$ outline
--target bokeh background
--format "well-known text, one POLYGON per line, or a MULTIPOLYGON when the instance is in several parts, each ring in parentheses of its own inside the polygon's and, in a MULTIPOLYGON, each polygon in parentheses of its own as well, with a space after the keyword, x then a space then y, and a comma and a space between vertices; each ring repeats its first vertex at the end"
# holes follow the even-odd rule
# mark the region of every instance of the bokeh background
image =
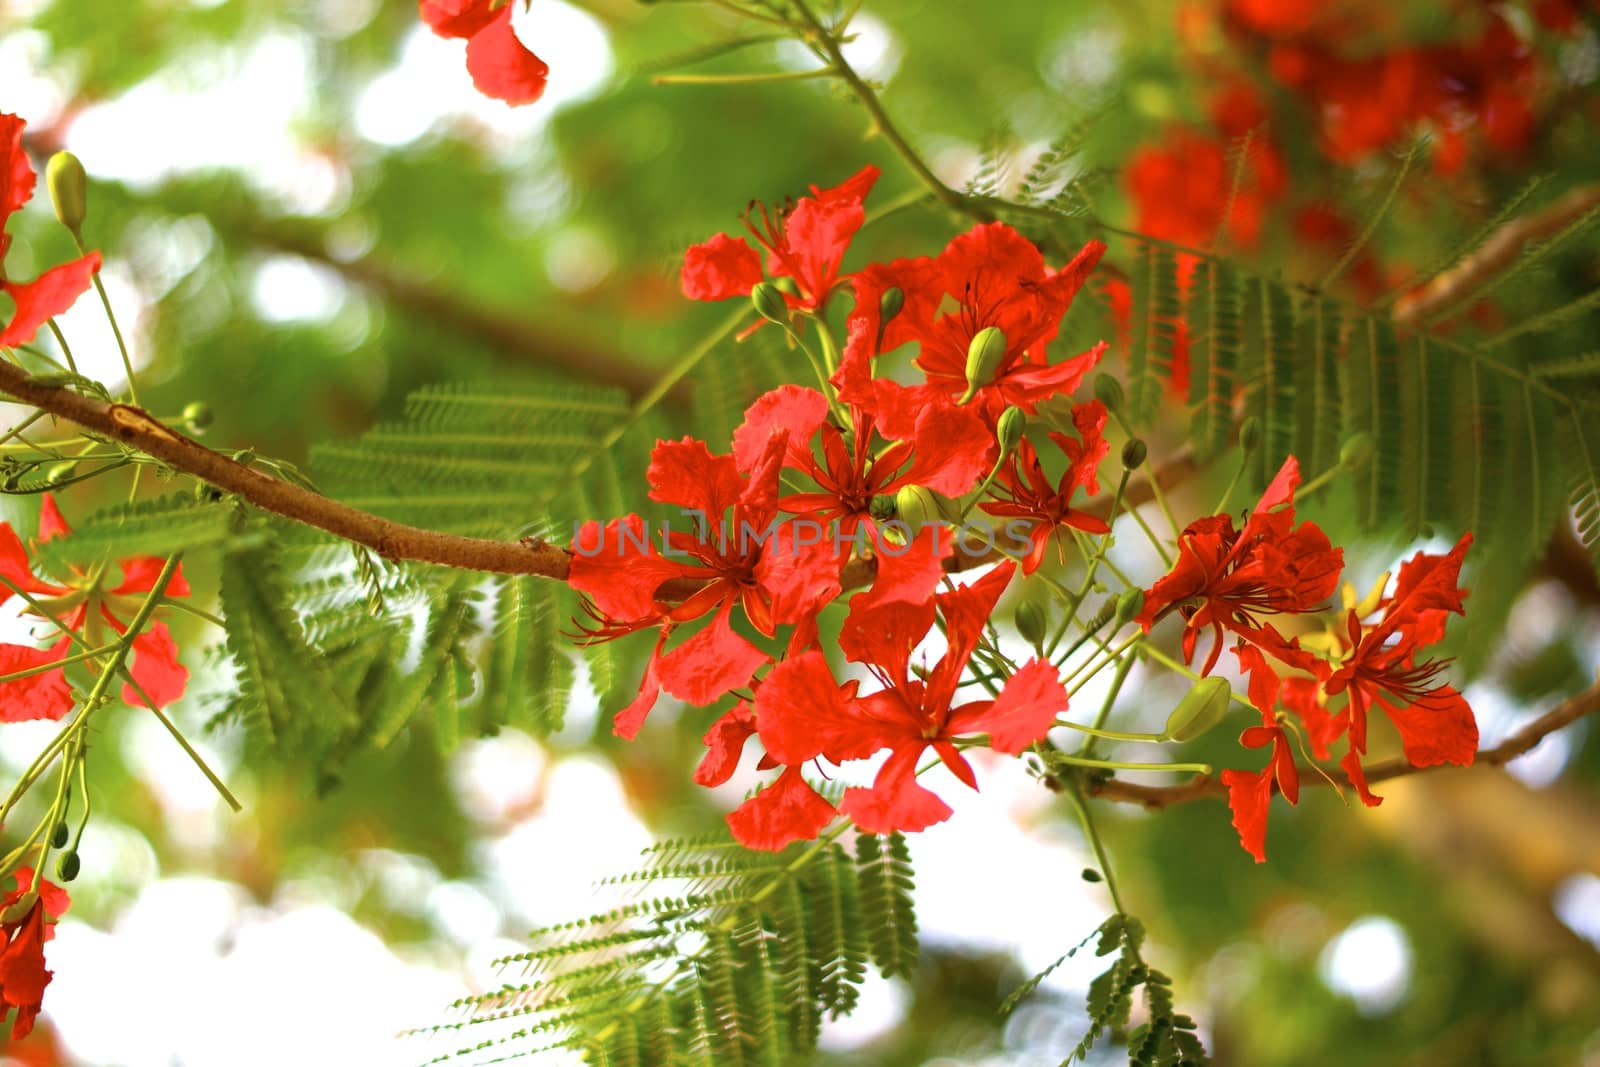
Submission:
MULTIPOLYGON (((410 388, 449 380, 599 380, 640 392, 724 313, 681 300, 675 270, 686 245, 734 225, 751 197, 773 202, 879 163, 881 203, 914 187, 847 97, 819 82, 727 87, 651 84, 673 57, 742 29, 710 5, 534 0, 515 25, 553 70, 545 99, 515 111, 473 92, 458 43, 432 37, 409 4, 362 0, 0 0, 0 108, 26 117, 35 160, 70 147, 94 176, 88 238, 108 254, 105 281, 134 345, 145 399, 161 415, 203 398, 217 412, 211 443, 304 461, 313 444, 349 437, 396 413, 410 388)), ((636 744, 619 745, 587 687, 578 685, 561 732, 541 743, 509 730, 441 757, 424 734, 362 759, 323 797, 297 769, 245 767, 232 728, 206 729, 228 680, 203 622, 174 619, 196 682, 176 714, 247 805, 234 817, 155 723, 131 714, 105 727, 91 763, 95 810, 70 911, 49 950, 54 980, 38 1035, 0 1051, 0 1063, 210 1067, 420 1063, 451 1046, 395 1034, 447 1018, 451 1000, 496 981, 490 965, 533 926, 582 916, 607 902, 595 879, 627 871, 652 837, 712 828, 753 779, 707 794, 688 780, 703 724, 660 711, 636 744)), ((1150 926, 1154 960, 1178 977, 1179 1006, 1198 1017, 1219 1065, 1600 1064, 1600 738, 1579 722, 1503 772, 1453 771, 1392 783, 1375 811, 1315 790, 1296 811, 1274 811, 1267 866, 1240 851, 1221 804, 1105 812, 1110 844, 1130 905, 1150 926)), ((1084 123, 1081 167, 1098 213, 1128 226, 1142 221, 1126 176, 1138 153, 1192 128, 1225 142, 1209 100, 1221 77, 1256 76, 1218 4, 1143 0, 1061 4, 870 0, 848 52, 946 182, 967 183, 999 149, 1021 167, 1064 130, 1084 123)), ((1063 967, 1009 1020, 995 1012, 1008 990, 1090 932, 1110 908, 1102 888, 1079 878, 1086 854, 1069 810, 1014 765, 994 762, 950 822, 913 840, 925 957, 915 981, 871 982, 855 1017, 827 1025, 818 1064, 1051 1065, 1078 1040, 1092 961, 1063 967)), ((1375 237, 1364 283, 1425 264, 1480 226, 1532 174, 1566 181, 1600 170, 1593 91, 1600 52, 1592 10, 1555 33, 1539 8, 1497 4, 1538 62, 1527 128, 1513 139, 1490 107, 1451 118, 1466 155, 1406 195, 1375 237)), ((1477 558, 1470 573, 1497 591, 1456 642, 1487 746, 1591 680, 1600 666, 1600 584, 1566 531, 1540 560, 1477 558)), ((1381 144, 1359 158, 1331 159, 1310 109, 1297 126, 1281 91, 1271 101, 1284 174, 1259 205, 1259 233, 1234 236, 1240 258, 1314 278, 1339 250, 1302 221, 1310 210, 1357 229, 1406 144, 1381 144)), ((788 371, 781 347, 753 345, 712 362, 665 410, 673 430, 724 439, 732 412, 704 397, 748 396, 788 371)), ((1490 5, 1421 3, 1352 31, 1353 49, 1479 40, 1490 5)), ((917 208, 866 230, 856 260, 936 252, 961 224, 917 208)), ((42 198, 14 221, 10 270, 25 277, 69 248, 42 198)), ((112 384, 121 370, 98 308, 86 300, 65 319, 81 363, 112 384)), ((1569 255, 1531 281, 1552 305, 1595 286, 1594 253, 1569 255)), ((777 42, 693 67, 705 71, 805 69, 802 48, 777 42)), ((1416 541, 1394 534, 1354 543, 1349 574, 1363 589, 1416 541)), ((0 763, 15 774, 50 735, 48 726, 16 723, 0 731, 0 763)), ((1174 498, 1179 513, 1208 511, 1231 472, 1225 462, 1174 498)), ((1181 691, 1138 675, 1137 715, 1158 725, 1181 691)), ((35 500, 0 501, 14 526, 32 529, 35 500)), ((1202 755, 1237 758, 1230 738, 1210 738, 1202 755)), ((201 565, 190 572, 201 597, 216 584, 201 565)), ((1133 546, 1121 562, 1156 573, 1133 546)))

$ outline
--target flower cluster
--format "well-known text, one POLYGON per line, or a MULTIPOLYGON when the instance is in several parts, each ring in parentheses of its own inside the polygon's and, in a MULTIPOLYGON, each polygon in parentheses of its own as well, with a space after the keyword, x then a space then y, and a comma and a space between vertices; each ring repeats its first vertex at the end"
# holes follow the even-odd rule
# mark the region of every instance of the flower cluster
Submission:
MULTIPOLYGON (((729 781, 753 739, 773 779, 727 818, 738 841, 764 850, 815 837, 841 813, 866 832, 917 831, 946 819, 952 810, 918 775, 940 765, 973 789, 978 780, 964 750, 977 746, 1013 756, 1042 743, 1069 707, 1065 660, 1037 634, 1025 662, 1004 652, 990 618, 1019 571, 1033 576, 1077 538, 1110 536, 1098 470, 1110 450, 1105 403, 1070 399, 1106 350, 1103 343, 1063 358, 1050 352, 1068 311, 1105 249, 1093 241, 1055 270, 1030 240, 1003 223, 983 223, 953 238, 940 254, 843 269, 877 171, 872 168, 775 210, 755 205, 744 216, 750 239, 721 234, 688 250, 681 276, 684 294, 700 301, 746 297, 799 348, 814 328, 819 355, 807 348, 819 388, 785 384, 751 403, 725 454, 694 438, 657 442, 647 474, 651 499, 695 516, 694 529, 656 531, 637 513, 576 529, 568 582, 585 596, 580 639, 595 643, 650 630, 656 641, 637 697, 614 718, 616 733, 633 738, 663 694, 694 707, 725 706, 704 736, 707 752, 694 778, 709 788, 729 781), (802 770, 880 759, 870 784, 823 796, 802 770), (848 676, 825 654, 818 616, 854 586, 837 633, 848 676), (1012 541, 973 548, 960 540, 971 512, 1009 523, 1012 541), (842 346, 831 340, 828 303, 851 296, 842 346), (976 580, 958 584, 949 571, 988 567, 976 580), (1028 420, 1057 427, 1029 436, 1028 420)), ((1137 621, 1145 634, 1169 614, 1183 617, 1182 656, 1192 663, 1202 636, 1210 639, 1200 674, 1210 674, 1231 640, 1262 723, 1243 732, 1245 748, 1273 747, 1265 772, 1224 771, 1241 839, 1260 858, 1272 788, 1297 798, 1296 743, 1320 760, 1346 736, 1345 773, 1372 804, 1362 771, 1368 710, 1379 707, 1396 725, 1412 763, 1471 762, 1476 740, 1470 709, 1418 651, 1442 637, 1444 613, 1462 608, 1454 583, 1467 540, 1446 558, 1422 554, 1404 566, 1393 595, 1351 609, 1336 631, 1304 635, 1285 621, 1320 612, 1339 588, 1344 555, 1314 523, 1295 520, 1299 465, 1290 457, 1241 526, 1227 513, 1199 519, 1180 532, 1176 562, 1116 624, 1137 621)))
POLYGON ((637 699, 615 717, 616 732, 631 738, 662 693, 700 707, 734 694, 735 704, 711 726, 696 781, 712 787, 731 777, 750 738, 760 738, 763 768, 782 769, 774 781, 728 818, 736 837, 751 847, 774 849, 815 835, 842 810, 865 830, 919 830, 948 816, 950 808, 916 780, 918 760, 930 749, 961 781, 976 788, 975 774, 959 748, 986 736, 988 747, 1014 754, 1041 740, 1068 703, 1056 667, 1041 658, 1007 670, 992 699, 963 700, 958 692, 974 656, 996 657, 988 620, 1017 567, 1005 561, 970 586, 948 582, 945 569, 956 550, 947 528, 908 521, 911 500, 939 506, 999 477, 1005 496, 985 506, 1037 530, 1023 567, 1036 570, 1056 528, 1105 531, 1105 523, 1069 505, 1074 489, 1097 490, 1095 468, 1106 453, 1100 404, 1078 407, 1078 437, 1052 435, 1072 468, 1058 486, 1045 480, 1036 448, 1006 439, 1017 418, 1077 389, 1105 346, 1053 363, 1046 351, 1104 247, 1093 243, 1065 267, 1051 271, 1036 246, 1006 225, 981 225, 955 238, 941 254, 843 272, 842 264, 878 171, 869 167, 836 188, 819 189, 780 210, 752 207, 745 224, 766 260, 742 237, 719 235, 688 250, 681 279, 686 296, 707 301, 756 294, 786 330, 810 320, 823 335, 829 299, 847 290, 855 299, 842 352, 824 338, 828 376, 814 389, 789 384, 752 403, 724 455, 693 439, 658 442, 648 472, 651 498, 701 517, 702 529, 651 539, 639 515, 583 526, 576 535, 569 582, 586 596, 585 639, 595 642, 650 628, 659 635, 637 699), (870 680, 837 681, 821 651, 817 615, 842 594, 849 564, 873 560, 871 587, 851 598, 838 645, 870 680), (859 761, 887 753, 872 787, 847 789, 837 809, 801 776, 804 763, 859 761), (883 356, 912 344, 918 380, 907 383, 880 371, 883 356), (946 649, 932 667, 916 662, 913 653, 938 624, 946 649), (825 522, 836 536, 807 538, 825 522))
POLYGON ((1175 612, 1184 619, 1182 645, 1185 661, 1193 661, 1199 636, 1208 629, 1215 638, 1201 673, 1210 674, 1230 636, 1262 724, 1245 730, 1240 741, 1248 748, 1272 747, 1272 759, 1260 773, 1226 769, 1222 775, 1242 844, 1259 861, 1264 860, 1268 802, 1275 786, 1292 805, 1298 800, 1298 776, 1290 730, 1317 760, 1330 758, 1330 745, 1347 736, 1349 748, 1339 763, 1363 802, 1373 807, 1382 801, 1369 790, 1361 759, 1367 753, 1367 712, 1380 708, 1398 730, 1405 758, 1412 766, 1473 763, 1478 734, 1472 711, 1458 691, 1438 679, 1445 662, 1421 657, 1421 650, 1443 638, 1448 614, 1462 614, 1465 591, 1456 585, 1471 535, 1464 535, 1447 555, 1420 552, 1401 566, 1394 590, 1385 597, 1382 583, 1363 604, 1347 593, 1345 611, 1326 632, 1288 638, 1279 630, 1298 616, 1315 615, 1339 585, 1344 555, 1313 522, 1295 523, 1294 493, 1299 483, 1299 466, 1291 456, 1238 530, 1229 515, 1206 516, 1184 528, 1174 568, 1149 589, 1139 621, 1147 632, 1156 621, 1175 612))

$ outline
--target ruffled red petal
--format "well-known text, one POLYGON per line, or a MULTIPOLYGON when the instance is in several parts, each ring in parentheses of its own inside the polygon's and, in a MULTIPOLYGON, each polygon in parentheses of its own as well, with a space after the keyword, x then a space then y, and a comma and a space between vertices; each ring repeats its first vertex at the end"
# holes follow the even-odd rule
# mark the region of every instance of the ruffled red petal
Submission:
POLYGON ((69 309, 79 296, 90 288, 92 276, 100 269, 101 259, 99 252, 92 252, 80 258, 52 268, 29 283, 0 282, 0 287, 11 296, 15 304, 13 317, 0 334, 0 346, 13 347, 31 342, 38 330, 47 320, 69 309))
POLYGON ((814 839, 837 814, 836 809, 807 784, 796 766, 788 766, 776 781, 764 788, 727 816, 727 823, 735 839, 748 848, 776 852, 797 841, 814 839))
POLYGON ((718 301, 738 296, 748 296, 753 287, 764 279, 760 258, 744 238, 736 238, 719 233, 705 242, 692 246, 687 250, 680 277, 681 290, 686 298, 699 301, 718 301))
POLYGON ((506 3, 493 20, 469 39, 466 50, 466 66, 477 89, 485 95, 512 105, 528 104, 537 100, 545 90, 549 69, 545 62, 524 46, 513 30, 512 21, 513 3, 506 3))

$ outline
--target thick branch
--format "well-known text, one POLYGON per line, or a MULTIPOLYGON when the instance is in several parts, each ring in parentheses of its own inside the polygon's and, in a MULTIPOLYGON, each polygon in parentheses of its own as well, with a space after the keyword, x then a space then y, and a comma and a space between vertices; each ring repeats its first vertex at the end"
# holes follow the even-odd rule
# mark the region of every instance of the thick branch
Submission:
POLYGON ((1483 244, 1453 268, 1435 277, 1422 288, 1397 302, 1393 318, 1401 326, 1413 326, 1427 321, 1461 300, 1514 262, 1529 243, 1551 236, 1600 203, 1600 184, 1579 187, 1540 211, 1508 221, 1493 231, 1483 244))
MULTIPOLYGON (((366 547, 388 560, 422 562, 482 572, 529 575, 566 580, 571 556, 566 548, 532 539, 517 542, 468 537, 425 530, 362 511, 246 466, 183 435, 136 406, 104 401, 53 385, 41 384, 16 365, 0 360, 0 392, 124 444, 273 513, 366 547)), ((1163 490, 1192 476, 1198 467, 1192 456, 1183 453, 1156 473, 1163 490)), ((846 590, 869 584, 876 569, 873 558, 856 558, 845 567, 841 583, 846 590)), ((993 550, 962 551, 946 564, 954 572, 997 559, 993 550)), ((1131 484, 1124 495, 1124 506, 1136 508, 1154 497, 1150 482, 1131 484)), ((679 600, 698 589, 699 582, 671 582, 658 592, 664 600, 679 600)), ((1111 501, 1101 500, 1091 510, 1106 518, 1111 501)))
POLYGON ((488 572, 537 575, 565 579, 569 556, 564 549, 540 542, 518 543, 466 537, 422 530, 349 507, 300 486, 267 475, 208 448, 166 426, 138 407, 102 401, 67 389, 35 382, 28 373, 11 363, 0 361, 0 391, 28 404, 120 442, 266 510, 364 546, 389 560, 410 560, 488 572))
MULTIPOLYGON (((659 378, 659 371, 620 358, 611 353, 516 316, 509 315, 466 300, 435 283, 401 272, 369 256, 346 260, 331 255, 319 239, 257 224, 243 228, 246 236, 260 248, 292 255, 324 265, 350 282, 367 289, 398 308, 415 313, 522 362, 549 367, 582 381, 619 387, 635 397, 648 393, 659 378)), ((686 391, 680 387, 670 397, 675 402, 686 400, 686 391)))
MULTIPOLYGON (((1543 738, 1590 714, 1600 712, 1600 681, 1568 699, 1514 733, 1499 745, 1478 752, 1474 765, 1501 766, 1533 749, 1543 738)), ((1086 787, 1091 795, 1114 801, 1140 804, 1154 811, 1206 797, 1225 798, 1228 790, 1216 776, 1200 775, 1182 784, 1171 786, 1149 786, 1113 779, 1088 782, 1086 787)), ((1417 768, 1400 758, 1372 765, 1366 769, 1368 781, 1374 783, 1439 769, 1444 765, 1417 768)), ((1328 780, 1311 768, 1300 768, 1301 785, 1328 784, 1328 780)))

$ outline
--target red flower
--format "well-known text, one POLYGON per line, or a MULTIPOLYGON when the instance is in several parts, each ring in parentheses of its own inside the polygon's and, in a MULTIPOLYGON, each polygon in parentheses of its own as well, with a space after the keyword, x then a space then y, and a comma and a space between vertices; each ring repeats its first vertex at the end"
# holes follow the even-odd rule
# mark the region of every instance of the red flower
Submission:
POLYGON ((6 896, 0 909, 7 917, 3 922, 4 947, 0 949, 0 1009, 18 1011, 11 1031, 11 1040, 18 1040, 31 1032, 41 1007, 44 990, 51 980, 52 972, 45 968, 44 944, 54 933, 45 924, 52 923, 71 905, 66 891, 46 880, 40 878, 38 895, 33 896, 32 889, 36 873, 29 867, 20 867, 15 873, 17 887, 6 896), (25 903, 27 908, 14 918, 10 914, 25 903))
POLYGON ((1006 407, 1017 406, 1031 415, 1044 400, 1073 392, 1105 352, 1104 341, 1077 356, 1051 365, 1046 352, 1075 296, 1105 251, 1104 243, 1091 240, 1070 263, 1056 271, 1048 272, 1041 253, 1031 242, 1004 223, 986 223, 956 237, 938 257, 901 260, 861 272, 855 280, 856 305, 850 317, 848 342, 843 364, 834 379, 841 398, 874 414, 880 432, 893 439, 912 439, 919 418, 930 407, 954 407, 968 394, 967 365, 972 338, 989 326, 1004 334, 1005 349, 989 380, 973 391, 968 401, 992 427, 1006 407), (926 375, 925 384, 910 387, 871 376, 871 359, 910 340, 921 344, 914 362, 926 375), (901 312, 887 323, 881 322, 880 299, 889 288, 900 288, 905 300, 901 312), (956 303, 954 311, 943 311, 946 296, 956 303))
POLYGON ((1462 599, 1467 591, 1456 586, 1464 555, 1473 538, 1467 533, 1446 556, 1419 553, 1401 566, 1394 593, 1376 624, 1364 626, 1356 609, 1346 613, 1348 645, 1338 657, 1323 687, 1328 696, 1348 692, 1346 708, 1335 717, 1334 733, 1349 729, 1350 749, 1342 764, 1367 805, 1375 805, 1382 800, 1369 793, 1359 759, 1367 751, 1367 712, 1373 705, 1383 710, 1399 731, 1406 760, 1416 767, 1448 763, 1470 765, 1475 757, 1478 735, 1474 716, 1464 697, 1450 685, 1435 680, 1447 663, 1439 660, 1418 661, 1418 650, 1443 638, 1448 613, 1463 614, 1462 599))
POLYGON ((497 5, 494 0, 419 0, 420 16, 436 35, 447 38, 467 38, 466 65, 476 87, 485 95, 515 106, 536 101, 544 93, 548 74, 548 65, 523 45, 512 28, 512 8, 520 0, 505 0, 497 5))
POLYGON ((779 499, 779 509, 823 523, 837 523, 840 541, 852 539, 861 525, 878 530, 871 510, 874 499, 890 497, 904 485, 918 484, 954 498, 972 488, 992 466, 996 449, 993 433, 974 412, 957 408, 930 408, 917 421, 913 438, 880 448, 874 445, 874 419, 864 411, 852 409, 854 430, 848 435, 828 419, 827 398, 815 390, 787 384, 760 397, 746 412, 744 423, 733 433, 734 455, 742 465, 751 462, 759 446, 774 432, 787 431, 789 444, 785 465, 810 477, 819 491, 789 494, 779 499), (820 461, 808 447, 813 438, 821 440, 820 461))
POLYGON ((1231 238, 1246 249, 1256 244, 1267 208, 1282 194, 1286 183, 1285 166, 1271 142, 1255 142, 1236 191, 1233 184, 1234 165, 1225 142, 1183 126, 1171 129, 1160 144, 1138 148, 1125 170, 1125 181, 1135 209, 1135 228, 1142 233, 1198 248, 1209 245, 1231 208, 1226 220, 1231 238))
POLYGON ((1262 725, 1248 728, 1241 734, 1240 741, 1246 748, 1272 747, 1272 756, 1267 766, 1259 773, 1228 769, 1222 770, 1221 779, 1228 790, 1234 825, 1240 836, 1241 844, 1259 863, 1265 861, 1265 840, 1268 808, 1274 782, 1291 805, 1297 804, 1299 792, 1298 770, 1287 734, 1277 720, 1275 712, 1282 684, 1278 675, 1267 663, 1259 648, 1241 644, 1235 648, 1242 669, 1249 674, 1249 698, 1262 715, 1262 725))
POLYGON ((661 547, 645 536, 644 521, 633 515, 607 524, 587 523, 576 536, 568 583, 587 596, 586 608, 596 622, 586 632, 588 641, 605 640, 653 626, 661 626, 661 637, 645 675, 639 700, 617 716, 614 729, 625 738, 634 735, 661 689, 692 704, 704 705, 747 683, 769 656, 732 629, 732 610, 737 604, 757 631, 771 637, 779 624, 794 624, 806 635, 817 612, 838 594, 839 563, 831 538, 819 529, 814 540, 793 523, 777 523, 779 473, 788 443, 787 433, 771 433, 746 477, 733 455, 712 455, 703 442, 689 438, 657 442, 647 474, 652 499, 693 511, 706 526, 696 532, 667 530, 661 547), (676 579, 700 583, 699 590, 672 606, 655 598, 663 583, 676 579), (715 612, 713 622, 669 651, 662 651, 675 626, 715 612))
POLYGON ((1139 621, 1147 632, 1159 617, 1176 605, 1187 621, 1182 643, 1185 661, 1191 663, 1200 629, 1211 627, 1217 640, 1201 672, 1208 674, 1219 658, 1225 629, 1256 643, 1274 643, 1271 632, 1262 630, 1261 616, 1312 611, 1336 589, 1343 561, 1342 549, 1333 548, 1325 534, 1311 521, 1294 526, 1293 492, 1300 480, 1297 460, 1288 458, 1240 530, 1235 529, 1231 515, 1215 515, 1190 523, 1180 537, 1178 558, 1172 570, 1149 589, 1139 621))
MULTIPOLYGON (((766 250, 766 276, 791 280, 799 292, 784 294, 789 307, 813 311, 821 309, 841 280, 840 267, 851 240, 865 220, 863 202, 880 174, 871 164, 839 186, 824 190, 813 185, 811 194, 775 213, 756 203, 744 215, 745 230, 766 250)), ((681 274, 682 291, 690 300, 713 301, 746 295, 764 278, 760 255, 743 239, 720 234, 688 249, 681 274)))
MULTIPOLYGON (((945 819, 952 811, 942 799, 916 782, 916 764, 929 747, 962 782, 976 789, 976 776, 952 741, 959 736, 986 734, 993 749, 1015 755, 1043 737, 1067 704, 1067 694, 1053 665, 1036 659, 1014 672, 995 699, 951 706, 986 623, 1016 568, 1008 561, 974 584, 918 602, 876 600, 864 608, 854 602, 839 643, 851 659, 865 664, 882 688, 860 697, 854 681, 838 686, 820 652, 809 652, 776 665, 756 692, 756 725, 769 757, 794 775, 781 797, 784 812, 804 812, 807 818, 791 818, 790 828, 797 832, 821 815, 821 808, 797 794, 803 782, 793 768, 818 756, 836 763, 868 757, 885 748, 891 752, 870 788, 849 788, 839 808, 867 832, 916 831, 945 819), (922 677, 913 677, 909 655, 932 626, 936 610, 945 619, 947 648, 943 658, 922 677)), ((729 820, 739 835, 742 823, 729 820)))
MULTIPOLYGON (((36 579, 22 544, 8 523, 0 523, 0 575, 30 594, 93 648, 109 643, 106 627, 120 635, 126 631, 125 619, 133 616, 154 588, 164 564, 158 557, 131 557, 120 562, 121 582, 109 586, 107 568, 71 569, 64 585, 58 586, 36 579)), ((164 707, 182 697, 189 673, 178 661, 176 645, 165 623, 152 622, 132 641, 131 675, 157 707, 164 707)), ((62 674, 54 672, 5 684, 5 694, 26 710, 16 718, 60 718, 70 704, 62 674)), ((45 541, 71 532, 50 494, 43 497, 38 540, 45 541)), ((17 669, 64 657, 72 642, 64 636, 45 654, 22 648, 8 653, 18 665, 17 669)), ((170 598, 191 595, 180 565, 161 594, 170 598)), ((136 689, 125 684, 121 698, 131 706, 143 703, 136 689)), ((0 588, 0 605, 12 597, 10 587, 0 588)))
POLYGON ((1098 399, 1075 407, 1072 415, 1080 437, 1075 439, 1054 431, 1048 436, 1069 459, 1069 466, 1054 486, 1048 481, 1033 444, 1025 438, 1020 441, 1009 465, 1000 472, 997 495, 1003 494, 1007 499, 980 505, 987 514, 1031 521, 1030 549, 1023 561, 1023 573, 1032 574, 1041 566, 1052 537, 1060 528, 1073 528, 1096 534, 1105 534, 1111 529, 1103 519, 1071 506, 1071 497, 1080 487, 1091 495, 1098 492, 1097 468, 1111 447, 1102 435, 1107 415, 1103 404, 1098 399))
POLYGON ((4 231, 10 217, 30 199, 36 183, 36 175, 20 143, 26 123, 19 116, 0 113, 0 289, 9 294, 16 306, 11 318, 0 331, 0 347, 15 347, 32 341, 39 328, 52 317, 65 311, 90 287, 92 275, 100 268, 100 253, 92 252, 76 260, 51 268, 30 283, 14 282, 7 279, 4 270, 4 259, 11 239, 4 231))

